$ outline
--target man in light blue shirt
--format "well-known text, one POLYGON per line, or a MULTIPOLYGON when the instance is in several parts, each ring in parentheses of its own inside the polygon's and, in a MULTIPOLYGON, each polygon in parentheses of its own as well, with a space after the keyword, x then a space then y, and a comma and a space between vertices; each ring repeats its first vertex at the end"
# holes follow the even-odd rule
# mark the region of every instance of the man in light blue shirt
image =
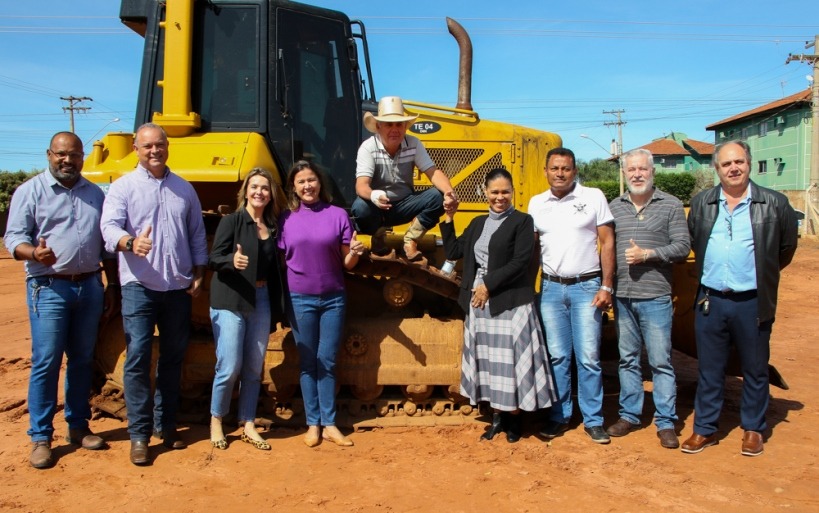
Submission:
POLYGON ((750 180, 751 151, 743 141, 732 141, 719 146, 714 153, 714 164, 721 184, 700 193, 692 199, 688 222, 700 285, 695 310, 695 329, 699 372, 695 406, 694 432, 681 446, 683 452, 693 454, 718 443, 717 430, 724 397, 725 372, 732 344, 737 349, 743 376, 743 388, 740 409, 741 426, 744 431, 740 454, 747 456, 761 456, 767 426, 765 418, 769 397, 769 374, 770 336, 775 318, 780 271, 791 262, 797 246, 797 223, 795 213, 784 194, 757 185, 750 180))
POLYGON ((68 425, 67 442, 93 450, 105 447, 103 439, 90 431, 88 424, 91 414, 89 399, 92 380, 92 364, 99 323, 104 311, 106 320, 115 310, 118 287, 114 255, 105 253, 99 227, 104 195, 100 188, 81 176, 83 152, 82 141, 72 132, 59 132, 53 136, 47 151, 48 171, 37 175, 19 186, 13 195, 5 237, 5 245, 16 260, 25 260, 28 307, 32 338, 32 362, 28 396, 30 423, 29 433, 33 446, 29 464, 38 469, 51 467, 54 462, 51 446, 54 431, 53 422, 57 406, 59 374, 64 352, 67 357, 65 379, 65 418, 68 425), (103 292, 100 264, 102 260, 110 286, 103 292))
POLYGON ((124 385, 131 443, 130 460, 135 465, 149 464, 148 445, 151 434, 162 439, 166 448, 181 449, 187 446, 176 433, 176 415, 178 408, 182 362, 188 345, 192 298, 200 293, 208 256, 206 237, 200 203, 193 186, 167 168, 168 140, 165 131, 158 125, 146 124, 137 129, 134 145, 139 161, 137 169, 112 183, 104 204, 101 227, 107 250, 119 252, 120 280, 122 284, 122 310, 127 349, 124 370, 124 385), (159 328, 159 356, 156 368, 156 393, 151 398, 151 353, 155 326, 159 328))

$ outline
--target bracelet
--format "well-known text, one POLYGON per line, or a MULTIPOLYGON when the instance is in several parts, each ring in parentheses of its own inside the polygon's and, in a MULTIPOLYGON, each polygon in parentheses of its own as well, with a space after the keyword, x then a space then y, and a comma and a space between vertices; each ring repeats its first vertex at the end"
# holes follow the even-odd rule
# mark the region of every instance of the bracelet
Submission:
POLYGON ((603 285, 602 284, 599 288, 604 291, 610 293, 608 294, 613 294, 614 291, 613 288, 603 285))
POLYGON ((643 257, 643 262, 647 262, 647 260, 648 250, 644 250, 643 257))

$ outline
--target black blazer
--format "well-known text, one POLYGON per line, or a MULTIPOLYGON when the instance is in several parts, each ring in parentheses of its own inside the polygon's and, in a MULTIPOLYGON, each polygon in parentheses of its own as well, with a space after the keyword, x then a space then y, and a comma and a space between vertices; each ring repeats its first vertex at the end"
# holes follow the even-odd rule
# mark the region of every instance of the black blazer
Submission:
MULTIPOLYGON (((254 258, 258 253, 259 241, 255 222, 244 208, 221 219, 215 234, 209 259, 208 267, 214 271, 210 285, 210 307, 217 309, 223 309, 245 313, 254 311, 256 292, 255 287, 258 258, 254 258), (234 268, 233 259, 237 244, 241 244, 245 254, 250 256, 248 267, 241 271, 234 268)), ((273 325, 284 317, 283 282, 277 248, 270 266, 268 278, 268 287, 273 325)), ((275 239, 278 233, 273 228, 270 235, 275 239)))
MULTIPOLYGON (((532 216, 515 209, 492 236, 489 243, 489 253, 488 272, 483 278, 490 295, 489 308, 492 316, 515 307, 524 305, 534 300, 534 287, 538 264, 533 259, 536 248, 534 226, 532 216)), ((459 296, 459 305, 468 313, 472 296, 472 288, 478 266, 475 259, 474 247, 483 230, 488 214, 474 219, 459 238, 455 236, 453 223, 439 223, 447 259, 454 260, 463 258, 463 275, 459 296)))

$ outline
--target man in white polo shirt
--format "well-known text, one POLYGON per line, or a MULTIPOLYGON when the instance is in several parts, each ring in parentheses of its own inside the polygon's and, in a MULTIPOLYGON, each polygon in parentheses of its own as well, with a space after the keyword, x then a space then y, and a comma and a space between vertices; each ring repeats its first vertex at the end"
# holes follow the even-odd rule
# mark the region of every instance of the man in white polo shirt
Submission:
POLYGON ((578 402, 586 432, 595 443, 605 444, 611 441, 603 426, 602 406, 603 392, 599 350, 603 311, 611 307, 614 273, 616 268, 613 220, 606 198, 599 189, 584 187, 576 182, 577 169, 573 152, 565 148, 554 148, 548 152, 545 172, 551 189, 532 198, 527 211, 534 219, 536 232, 540 235, 542 275, 540 310, 556 384, 558 399, 549 411, 549 420, 540 434, 550 440, 565 431, 572 415, 571 368, 573 353, 577 362, 578 374, 578 402))

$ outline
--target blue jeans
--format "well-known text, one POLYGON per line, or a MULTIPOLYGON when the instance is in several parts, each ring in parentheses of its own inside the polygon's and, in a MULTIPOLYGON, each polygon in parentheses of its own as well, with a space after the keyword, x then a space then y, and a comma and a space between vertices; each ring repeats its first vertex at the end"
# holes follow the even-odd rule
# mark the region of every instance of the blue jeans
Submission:
POLYGON ((645 344, 653 381, 653 399, 655 406, 654 422, 658 430, 673 429, 676 419, 676 387, 675 376, 671 361, 671 334, 673 307, 670 296, 661 296, 656 298, 646 299, 615 298, 615 316, 619 343, 620 417, 634 424, 639 424, 643 408, 644 394, 641 366, 642 345, 645 344))
POLYGON ((235 312, 229 310, 209 308, 215 340, 217 361, 211 400, 211 416, 222 418, 228 413, 231 397, 237 377, 240 383, 238 410, 238 419, 240 423, 255 420, 260 387, 261 377, 271 324, 269 296, 267 286, 256 287, 256 297, 255 310, 249 313, 235 312))
POLYGON ((572 355, 574 354, 578 370, 578 404, 586 427, 603 426, 602 408, 603 392, 599 349, 602 323, 602 311, 591 304, 601 284, 600 277, 570 285, 565 285, 544 279, 541 284, 540 305, 541 316, 547 341, 547 346, 553 371, 558 399, 551 408, 549 414, 550 420, 560 423, 568 423, 572 415, 572 355))
MULTIPOLYGON (((704 436, 710 435, 716 431, 724 399, 725 373, 732 343, 736 347, 740 360, 743 378, 740 412, 741 427, 745 430, 764 432, 767 426, 765 417, 769 400, 769 382, 768 365, 770 353, 770 342, 773 320, 758 324, 757 296, 755 291, 724 296, 713 294, 709 296, 710 312, 705 316, 698 305, 695 309, 695 332, 698 356, 698 384, 695 399, 695 413, 694 432, 704 436)), ((701 290, 698 294, 698 302, 704 297, 701 290)))
POLYGON ((158 431, 175 430, 180 388, 182 364, 189 340, 191 309, 191 297, 184 289, 161 292, 148 289, 137 283, 131 283, 122 287, 122 313, 126 344, 126 357, 124 367, 124 393, 126 402, 129 434, 132 441, 148 441, 153 430, 158 431), (152 350, 155 326, 159 331, 159 352, 156 368, 156 390, 152 397, 151 391, 152 361, 152 350))
POLYGON ((324 295, 313 295, 290 293, 291 305, 289 316, 300 359, 300 383, 308 426, 335 426, 335 370, 336 358, 343 332, 346 306, 346 296, 343 291, 324 295))
POLYGON ((27 433, 33 442, 53 440, 53 421, 57 404, 59 374, 64 352, 67 359, 64 384, 65 390, 65 402, 64 415, 70 429, 86 429, 91 415, 89 400, 92 378, 93 355, 97 337, 99 320, 103 310, 103 287, 101 277, 98 273, 80 282, 41 277, 29 278, 27 282, 27 299, 32 341, 32 359, 28 395, 28 406, 30 417, 30 428, 27 433))
POLYGON ((443 194, 433 186, 421 193, 413 194, 397 202, 393 202, 390 210, 384 210, 374 205, 371 201, 356 197, 351 208, 351 213, 358 233, 372 235, 381 227, 386 226, 390 227, 407 223, 416 217, 424 228, 429 229, 437 224, 443 212, 443 194))

